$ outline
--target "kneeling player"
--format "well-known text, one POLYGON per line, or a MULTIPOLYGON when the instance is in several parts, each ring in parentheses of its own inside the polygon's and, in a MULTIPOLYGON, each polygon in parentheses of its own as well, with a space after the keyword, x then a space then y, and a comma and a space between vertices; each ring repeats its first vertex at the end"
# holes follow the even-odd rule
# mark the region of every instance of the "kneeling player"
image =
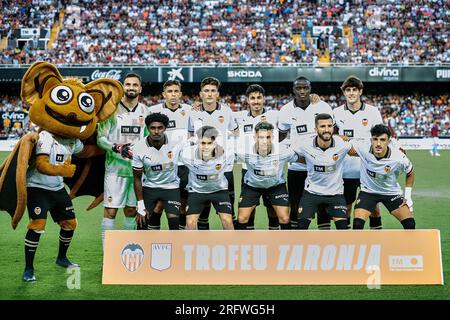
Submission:
POLYGON ((276 213, 281 229, 290 229, 289 208, 289 203, 287 189, 285 184, 284 171, 284 167, 287 162, 295 161, 298 157, 294 152, 287 149, 281 151, 282 145, 272 142, 274 126, 267 122, 260 122, 255 127, 255 143, 248 144, 244 141, 238 144, 238 148, 236 152, 236 156, 247 165, 248 170, 246 171, 239 204, 238 222, 235 229, 247 229, 247 224, 252 213, 259 203, 259 199, 262 195, 265 203, 273 207, 276 213))
POLYGON ((232 211, 232 207, 228 190, 228 182, 225 176, 225 171, 234 161, 234 152, 225 152, 225 150, 217 144, 217 139, 219 135, 218 130, 210 126, 203 126, 197 130, 196 134, 198 139, 198 144, 184 149, 181 154, 181 160, 189 168, 189 176, 187 188, 188 194, 186 225, 186 229, 191 230, 197 229, 197 223, 201 212, 207 204, 212 203, 222 223, 223 229, 233 230, 232 211))
POLYGON ((179 183, 180 181, 177 172, 178 159, 182 145, 176 141, 169 141, 165 131, 169 123, 169 119, 166 115, 159 113, 152 113, 146 117, 145 122, 150 135, 140 141, 133 149, 133 162, 134 188, 138 202, 138 214, 136 218, 139 229, 148 229, 148 224, 147 219, 151 211, 153 215, 156 202, 161 201, 165 209, 170 230, 179 230, 179 224, 180 200, 179 183), (142 182, 142 176, 145 172, 145 178, 142 182))
POLYGON ((63 177, 72 177, 75 172, 76 167, 70 163, 71 155, 79 152, 83 149, 83 145, 79 139, 66 139, 55 136, 46 131, 42 131, 39 135, 39 139, 36 149, 36 166, 30 168, 27 174, 27 207, 30 220, 28 227, 28 231, 25 238, 25 269, 23 275, 23 280, 27 282, 36 281, 33 264, 35 255, 39 242, 40 236, 44 233, 48 210, 54 221, 58 223, 61 228, 59 238, 59 252, 56 260, 56 264, 65 268, 74 267, 79 267, 68 259, 66 254, 75 230, 77 223, 72 202, 64 187, 63 177))
POLYGON ((353 229, 363 229, 365 222, 379 201, 402 223, 404 229, 415 229, 415 221, 413 217, 413 203, 411 197, 411 193, 414 180, 414 173, 412 164, 405 154, 396 148, 389 147, 391 134, 389 128, 384 125, 380 124, 375 126, 371 129, 371 145, 365 145, 355 142, 353 144, 355 150, 361 159, 361 168, 360 172, 361 180, 361 191, 355 206, 355 216, 353 224, 353 229), (406 172, 405 194, 403 195, 401 187, 397 181, 398 177, 401 172, 406 172))

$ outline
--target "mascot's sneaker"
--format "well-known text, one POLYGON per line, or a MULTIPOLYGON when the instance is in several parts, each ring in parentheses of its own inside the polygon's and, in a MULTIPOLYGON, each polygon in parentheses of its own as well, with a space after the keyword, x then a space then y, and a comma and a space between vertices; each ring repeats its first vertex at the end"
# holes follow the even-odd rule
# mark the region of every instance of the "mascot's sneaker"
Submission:
POLYGON ((71 262, 67 257, 63 258, 57 258, 56 262, 55 263, 60 266, 66 268, 74 268, 79 267, 79 265, 71 262))
POLYGON ((35 276, 34 274, 34 270, 32 269, 25 269, 24 273, 23 274, 23 281, 28 282, 33 282, 37 281, 35 276))

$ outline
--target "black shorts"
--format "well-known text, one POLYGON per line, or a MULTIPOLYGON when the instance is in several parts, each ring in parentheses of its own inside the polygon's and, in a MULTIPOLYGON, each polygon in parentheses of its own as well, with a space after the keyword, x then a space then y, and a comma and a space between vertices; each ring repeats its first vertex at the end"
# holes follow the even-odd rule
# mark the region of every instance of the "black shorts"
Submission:
MULTIPOLYGON (((242 169, 241 184, 241 199, 242 197, 242 191, 244 187, 244 177, 247 171, 247 169, 242 169)), ((268 198, 267 197, 263 197, 263 202, 264 206, 268 208, 272 206, 268 198)), ((259 202, 259 200, 257 204, 258 206, 259 202)), ((240 199, 239 201, 241 201, 240 199)), ((240 205, 239 206, 240 208, 240 205)))
POLYGON ((301 218, 308 219, 313 218, 318 209, 320 205, 324 206, 330 218, 334 217, 339 218, 347 218, 345 199, 343 195, 318 195, 310 193, 305 190, 299 204, 299 213, 298 217, 301 218))
POLYGON ((155 188, 143 187, 143 191, 144 203, 147 210, 151 213, 153 212, 155 206, 158 201, 162 201, 163 203, 164 209, 166 213, 173 214, 179 214, 181 205, 180 200, 180 194, 179 189, 169 189, 155 188))
POLYGON ((298 211, 298 205, 303 194, 304 190, 305 182, 307 175, 307 171, 300 171, 288 170, 287 186, 288 190, 290 207, 291 212, 293 213, 298 211))
POLYGON ((213 205, 217 213, 223 213, 232 214, 232 205, 230 201, 229 191, 225 190, 221 190, 213 193, 203 193, 189 192, 187 203, 187 210, 186 215, 195 214, 200 214, 203 210, 205 206, 211 202, 213 205))
POLYGON ((387 208, 389 212, 391 212, 401 207, 404 202, 404 196, 400 194, 401 195, 391 195, 373 194, 361 191, 355 205, 355 209, 361 208, 374 213, 377 203, 381 202, 387 208))
POLYGON ((50 211, 53 221, 58 222, 68 220, 75 219, 75 214, 72 202, 65 188, 55 191, 48 190, 34 187, 27 187, 27 206, 29 218, 33 220, 38 219, 47 219, 47 212, 50 211))
POLYGON ((234 176, 233 171, 228 171, 230 172, 224 172, 224 174, 228 182, 228 189, 230 197, 234 196, 234 176))
POLYGON ((360 188, 360 179, 354 179, 344 178, 344 195, 346 202, 347 206, 354 203, 357 197, 357 190, 359 186, 360 188))
POLYGON ((186 187, 188 183, 188 177, 189 171, 188 167, 184 165, 180 165, 179 167, 178 165, 178 176, 180 179, 180 197, 183 199, 187 199, 188 195, 188 190, 187 192, 186 187))
POLYGON ((279 206, 284 206, 289 207, 288 193, 287 192, 286 185, 283 183, 266 189, 262 188, 255 188, 243 183, 241 195, 239 201, 239 208, 246 208, 259 205, 259 200, 262 195, 265 206, 267 207, 272 205, 279 206))

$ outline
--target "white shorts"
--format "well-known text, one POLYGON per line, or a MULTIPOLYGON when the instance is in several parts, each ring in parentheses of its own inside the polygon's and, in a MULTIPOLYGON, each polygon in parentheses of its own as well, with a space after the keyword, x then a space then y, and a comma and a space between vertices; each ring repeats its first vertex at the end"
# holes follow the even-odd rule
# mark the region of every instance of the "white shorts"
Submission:
POLYGON ((433 137, 433 144, 439 145, 439 137, 433 137))
POLYGON ((134 190, 133 181, 133 177, 122 177, 115 174, 111 174, 105 173, 104 188, 104 207, 111 208, 124 208, 125 206, 132 207, 137 207, 137 201, 136 196, 134 190))

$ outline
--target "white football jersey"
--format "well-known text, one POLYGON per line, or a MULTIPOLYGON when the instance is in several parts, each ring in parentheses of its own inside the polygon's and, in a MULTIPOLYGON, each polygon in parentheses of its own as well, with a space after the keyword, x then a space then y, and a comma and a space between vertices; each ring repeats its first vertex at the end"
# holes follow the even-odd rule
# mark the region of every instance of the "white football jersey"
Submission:
POLYGON ((248 143, 245 139, 239 139, 239 143, 237 145, 236 158, 246 164, 247 168, 247 171, 244 177, 244 183, 255 188, 260 188, 267 189, 274 186, 285 183, 285 177, 284 170, 286 163, 296 161, 298 158, 297 154, 286 146, 277 142, 272 144, 272 150, 270 154, 266 156, 259 155, 256 151, 256 145, 252 137, 251 138, 252 143, 248 143))
POLYGON ((167 107, 164 103, 160 103, 150 107, 150 113, 161 113, 166 115, 169 119, 169 124, 166 129, 166 133, 170 141, 171 140, 185 142, 188 138, 188 127, 189 117, 192 107, 187 104, 180 104, 176 110, 173 110, 167 107))
POLYGON ((305 181, 305 190, 313 194, 322 195, 334 195, 343 194, 344 189, 343 184, 343 166, 345 157, 352 146, 349 142, 346 142, 338 136, 333 136, 331 145, 327 150, 322 150, 317 144, 317 135, 309 138, 306 142, 302 142, 298 146, 294 147, 295 152, 300 156, 305 158, 307 170, 307 177, 305 181))
MULTIPOLYGON (((382 124, 383 122, 380 111, 374 106, 363 103, 361 107, 358 111, 354 112, 349 109, 346 103, 333 110, 336 125, 339 131, 339 135, 345 135, 351 140, 364 141, 370 144, 370 140, 371 136, 370 131, 372 127, 378 124, 382 124)), ((357 157, 346 156, 344 164, 343 178, 360 179, 360 159, 357 157)))
POLYGON ((183 145, 174 141, 169 141, 166 135, 165 142, 159 150, 149 144, 147 138, 141 139, 137 144, 133 146, 133 156, 132 165, 134 169, 143 169, 144 171, 142 183, 145 187, 153 188, 174 189, 179 188, 178 165, 179 155, 183 145))
POLYGON ((354 141, 352 143, 361 160, 360 176, 361 186, 361 190, 369 193, 391 195, 399 195, 403 194, 402 189, 397 180, 400 173, 404 172, 408 175, 413 169, 413 167, 406 155, 396 148, 388 147, 388 152, 384 158, 378 159, 373 155, 371 144, 354 141))
MULTIPOLYGON (((328 103, 321 101, 316 104, 310 104, 304 111, 301 107, 296 107, 293 100, 292 100, 281 108, 279 115, 279 120, 278 127, 281 132, 289 132, 287 139, 291 139, 289 143, 294 145, 303 140, 304 141, 316 134, 315 127, 315 116, 321 113, 326 113, 333 116, 332 109, 328 103)), ((293 163, 289 165, 289 170, 300 171, 306 171, 306 165, 298 163, 293 163)))
MULTIPOLYGON (((64 139, 52 136, 48 131, 41 131, 39 134, 39 139, 36 146, 35 153, 37 155, 48 155, 50 164, 55 165, 63 165, 65 161, 67 161, 71 155, 81 152, 83 148, 83 143, 77 139, 64 139)), ((34 165, 27 170, 27 187, 36 187, 48 190, 55 191, 62 189, 64 186, 63 177, 43 174, 38 171, 34 165)))
POLYGON ((227 172, 227 166, 232 165, 234 161, 234 152, 226 152, 222 155, 216 158, 206 161, 202 160, 199 155, 198 145, 185 147, 181 153, 181 161, 187 166, 189 170, 187 190, 191 192, 202 193, 211 193, 223 190, 228 190, 228 182, 225 176, 225 172, 227 172))

